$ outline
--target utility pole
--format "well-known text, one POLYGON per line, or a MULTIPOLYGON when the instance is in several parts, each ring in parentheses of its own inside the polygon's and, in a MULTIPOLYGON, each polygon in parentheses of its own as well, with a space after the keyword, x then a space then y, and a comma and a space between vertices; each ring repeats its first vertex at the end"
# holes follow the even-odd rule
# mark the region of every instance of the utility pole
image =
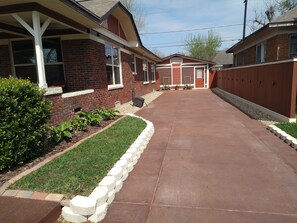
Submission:
POLYGON ((245 5, 244 13, 244 17, 243 32, 243 38, 241 39, 244 39, 245 38, 246 24, 247 8, 247 4, 248 0, 244 0, 244 2, 243 2, 245 5))

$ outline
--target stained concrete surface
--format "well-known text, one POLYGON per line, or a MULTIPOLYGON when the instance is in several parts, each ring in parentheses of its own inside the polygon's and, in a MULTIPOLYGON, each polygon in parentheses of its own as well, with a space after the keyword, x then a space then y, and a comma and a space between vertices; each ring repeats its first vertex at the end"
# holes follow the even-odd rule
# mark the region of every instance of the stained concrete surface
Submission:
POLYGON ((137 114, 153 122, 155 126, 155 133, 147 148, 109 209, 104 222, 155 223, 188 223, 205 222, 209 223, 258 222, 265 223, 284 222, 297 222, 297 152, 266 130, 264 125, 257 121, 252 119, 208 90, 194 90, 190 91, 173 91, 165 93, 150 105, 141 110, 137 114))

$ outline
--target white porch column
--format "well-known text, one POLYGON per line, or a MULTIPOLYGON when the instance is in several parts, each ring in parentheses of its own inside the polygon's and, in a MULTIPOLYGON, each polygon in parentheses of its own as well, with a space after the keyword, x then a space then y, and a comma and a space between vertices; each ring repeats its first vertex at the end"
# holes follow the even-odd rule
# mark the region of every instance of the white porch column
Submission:
POLYGON ((46 29, 48 27, 52 20, 51 18, 48 18, 41 27, 40 21, 40 17, 39 12, 33 10, 32 15, 33 28, 27 23, 19 16, 16 14, 11 15, 25 28, 31 33, 34 38, 35 53, 36 57, 36 61, 38 77, 38 84, 40 88, 47 88, 47 84, 46 80, 45 69, 43 53, 42 38, 42 36, 46 29))
POLYGON ((46 78, 45 71, 44 59, 43 55, 42 36, 40 24, 40 17, 38 12, 34 11, 32 13, 33 26, 34 34, 35 50, 37 67, 38 75, 38 83, 40 88, 47 88, 46 78))

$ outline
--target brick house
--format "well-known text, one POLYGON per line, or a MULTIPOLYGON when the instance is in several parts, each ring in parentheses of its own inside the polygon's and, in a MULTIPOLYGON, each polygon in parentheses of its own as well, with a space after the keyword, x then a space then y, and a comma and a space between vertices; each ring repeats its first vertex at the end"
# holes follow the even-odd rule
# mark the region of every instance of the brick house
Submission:
POLYGON ((233 53, 233 67, 224 69, 218 72, 216 76, 216 81, 217 87, 242 99, 250 105, 255 107, 259 110, 272 116, 277 120, 288 122, 296 122, 297 67, 297 8, 295 8, 280 16, 270 23, 245 38, 227 50, 227 53, 233 53))
POLYGON ((52 123, 56 124, 71 118, 74 113, 82 109, 91 110, 102 106, 107 107, 113 107, 117 104, 128 102, 135 96, 140 96, 155 90, 156 74, 155 65, 160 59, 143 46, 132 16, 120 2, 112 0, 93 0, 85 1, 63 0, 2 0, 0 4, 0 77, 16 76, 23 78, 28 78, 33 82, 38 83, 39 87, 47 89, 46 98, 53 102, 52 123))
POLYGON ((179 54, 174 54, 164 58, 158 62, 156 67, 160 84, 161 87, 168 86, 173 87, 178 86, 182 87, 187 85, 196 88, 204 88, 206 89, 211 87, 213 82, 214 74, 213 72, 210 72, 210 68, 216 63, 212 62, 179 54))
POLYGON ((233 60, 233 66, 240 66, 263 63, 268 62, 273 62, 283 60, 291 59, 297 56, 297 7, 278 17, 273 21, 250 35, 233 46, 227 50, 227 53, 233 53, 234 57, 233 60))

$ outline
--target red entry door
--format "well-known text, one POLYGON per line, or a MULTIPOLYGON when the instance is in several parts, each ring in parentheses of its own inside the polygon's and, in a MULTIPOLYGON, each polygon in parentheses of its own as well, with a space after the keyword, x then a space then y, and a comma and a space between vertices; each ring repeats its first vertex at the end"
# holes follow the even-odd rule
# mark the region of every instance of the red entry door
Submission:
POLYGON ((195 87, 198 88, 204 88, 204 69, 202 68, 196 68, 195 71, 195 87))

